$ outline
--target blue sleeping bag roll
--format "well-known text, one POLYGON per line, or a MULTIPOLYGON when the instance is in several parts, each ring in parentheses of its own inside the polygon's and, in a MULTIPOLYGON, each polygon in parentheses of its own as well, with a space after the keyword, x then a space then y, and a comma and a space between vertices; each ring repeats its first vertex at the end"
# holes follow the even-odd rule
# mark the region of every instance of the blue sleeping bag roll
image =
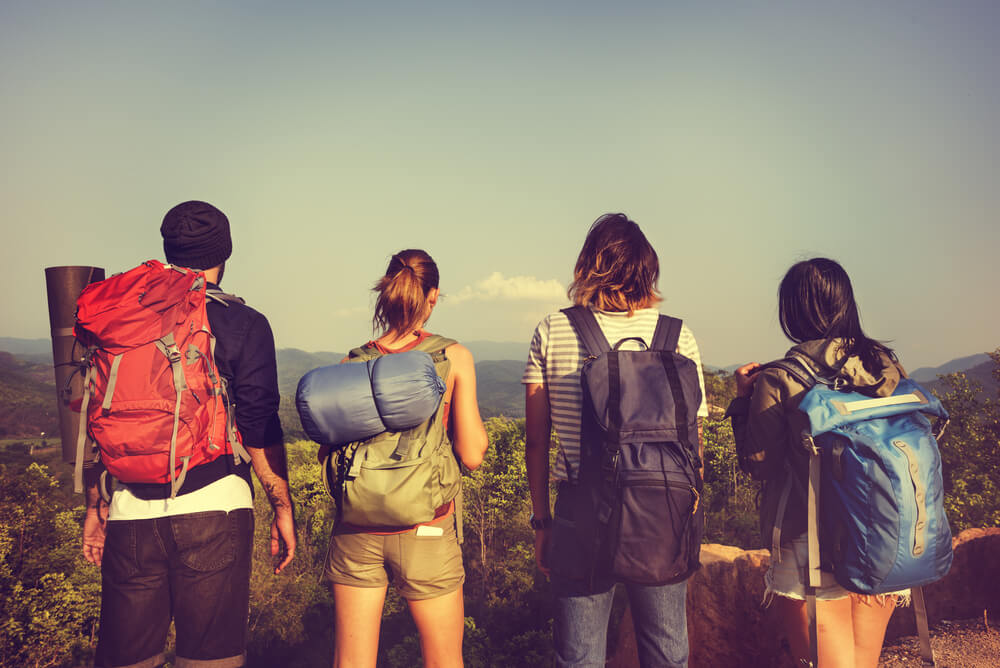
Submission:
POLYGON ((437 374, 431 356, 423 351, 412 350, 383 356, 364 362, 345 363, 312 369, 300 379, 296 394, 296 404, 304 430, 311 440, 321 444, 337 446, 369 438, 385 431, 402 431, 419 425, 434 414, 446 389, 445 383, 437 374))

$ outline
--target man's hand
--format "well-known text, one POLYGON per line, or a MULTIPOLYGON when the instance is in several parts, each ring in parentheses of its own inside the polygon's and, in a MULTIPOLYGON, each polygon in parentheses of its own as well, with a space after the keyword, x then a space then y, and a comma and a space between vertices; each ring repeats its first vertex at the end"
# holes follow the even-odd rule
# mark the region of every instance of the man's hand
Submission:
POLYGON ((83 528, 82 549, 84 557, 88 562, 100 566, 102 561, 106 534, 108 511, 108 506, 99 498, 96 504, 88 504, 83 528))
POLYGON ((252 466, 260 481, 274 512, 271 528, 270 552, 273 557, 281 556, 281 560, 275 568, 273 573, 278 574, 293 560, 296 546, 296 531, 294 517, 294 510, 289 489, 286 456, 284 445, 279 444, 265 448, 247 447, 252 466))
POLYGON ((270 551, 272 557, 283 556, 282 560, 274 569, 275 574, 279 573, 293 560, 297 543, 293 512, 290 507, 288 512, 280 512, 276 507, 271 526, 270 551))
POLYGON ((551 534, 551 528, 541 529, 535 531, 535 553, 536 563, 538 567, 546 577, 550 577, 550 569, 547 561, 548 547, 551 534))

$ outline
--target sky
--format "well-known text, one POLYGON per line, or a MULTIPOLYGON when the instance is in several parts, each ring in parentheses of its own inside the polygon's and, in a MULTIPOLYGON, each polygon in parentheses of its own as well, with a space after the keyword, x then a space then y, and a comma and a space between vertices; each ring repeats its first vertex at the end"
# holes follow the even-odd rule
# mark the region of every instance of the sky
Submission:
POLYGON ((792 262, 821 254, 839 260, 852 277, 866 333, 894 345, 906 367, 931 366, 1000 346, 1000 312, 997 308, 1000 181, 1000 5, 989 0, 953 2, 472 2, 268 3, 258 2, 84 3, 6 0, 0 4, 0 284, 0 336, 41 338, 49 335, 43 268, 89 264, 116 273, 163 254, 158 228, 164 213, 180 201, 199 198, 218 206, 231 220, 234 247, 223 285, 269 317, 279 346, 342 352, 371 338, 372 286, 395 251, 425 248, 439 264, 443 296, 428 327, 455 339, 528 342, 539 319, 567 304, 565 290, 590 223, 604 212, 622 211, 639 223, 660 257, 663 311, 684 319, 699 341, 703 361, 716 366, 778 357, 788 346, 777 323, 776 286, 792 262))

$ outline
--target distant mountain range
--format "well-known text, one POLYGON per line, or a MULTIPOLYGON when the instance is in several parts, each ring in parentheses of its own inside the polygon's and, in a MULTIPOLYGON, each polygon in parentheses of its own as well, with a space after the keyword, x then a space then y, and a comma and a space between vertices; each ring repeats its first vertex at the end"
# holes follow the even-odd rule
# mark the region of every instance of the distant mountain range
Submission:
POLYGON ((955 359, 937 367, 922 367, 909 371, 909 376, 918 382, 923 383, 936 380, 938 376, 956 372, 970 370, 990 362, 989 356, 984 353, 973 355, 955 359))
MULTIPOLYGON (((43 431, 52 432, 55 428, 55 391, 52 364, 51 342, 47 339, 22 339, 0 336, 0 361, 0 436, 31 436, 43 431)), ((472 341, 465 343, 476 360, 478 398, 482 417, 500 416, 523 417, 523 388, 520 381, 527 355, 527 344, 506 342, 472 341)), ((282 396, 282 422, 289 436, 299 438, 304 437, 294 405, 294 394, 300 377, 313 368, 338 363, 346 354, 339 352, 309 352, 293 348, 277 349, 279 391, 282 396)), ((937 375, 961 371, 980 383, 991 395, 998 385, 992 375, 992 362, 986 354, 979 354, 956 359, 937 367, 924 367, 913 370, 910 375, 930 389, 940 389, 937 375)), ((705 365, 710 369, 730 372, 737 367, 718 368, 705 365)))
POLYGON ((0 337, 0 351, 8 352, 23 360, 27 360, 42 363, 52 364, 52 343, 50 339, 25 339, 6 337, 0 337))

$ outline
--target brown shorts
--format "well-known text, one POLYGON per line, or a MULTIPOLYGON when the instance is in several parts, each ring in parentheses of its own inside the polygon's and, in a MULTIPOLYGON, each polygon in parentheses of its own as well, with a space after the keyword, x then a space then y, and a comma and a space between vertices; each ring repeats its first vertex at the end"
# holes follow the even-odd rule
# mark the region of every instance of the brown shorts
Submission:
POLYGON ((455 526, 455 514, 452 513, 435 521, 402 533, 383 535, 367 533, 339 533, 336 528, 331 536, 324 569, 326 578, 336 584, 360 587, 385 587, 391 580, 406 600, 432 599, 452 592, 461 586, 465 578, 461 549, 457 541, 455 526))

